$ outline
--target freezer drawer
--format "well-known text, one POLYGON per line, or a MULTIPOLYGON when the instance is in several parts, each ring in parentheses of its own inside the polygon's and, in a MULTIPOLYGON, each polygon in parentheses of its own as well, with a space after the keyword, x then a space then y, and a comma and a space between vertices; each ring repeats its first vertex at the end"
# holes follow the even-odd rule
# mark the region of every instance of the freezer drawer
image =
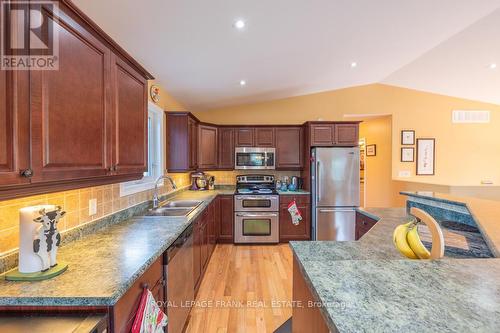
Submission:
POLYGON ((353 209, 339 208, 341 209, 333 208, 317 208, 315 212, 316 213, 315 236, 315 240, 355 241, 355 210, 353 209))

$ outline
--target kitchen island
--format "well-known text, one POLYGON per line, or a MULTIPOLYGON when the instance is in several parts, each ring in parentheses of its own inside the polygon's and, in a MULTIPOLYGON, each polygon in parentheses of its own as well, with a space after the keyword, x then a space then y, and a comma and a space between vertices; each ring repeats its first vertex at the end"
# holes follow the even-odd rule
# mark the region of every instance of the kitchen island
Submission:
POLYGON ((294 301, 307 302, 303 306, 294 308, 293 320, 294 332, 300 332, 305 326, 314 327, 316 332, 359 332, 363 331, 378 332, 496 332, 500 326, 500 259, 447 259, 431 261, 408 260, 401 256, 392 243, 392 233, 395 227, 407 220, 405 208, 359 210, 363 214, 379 220, 374 227, 357 242, 290 242, 294 255, 294 301))

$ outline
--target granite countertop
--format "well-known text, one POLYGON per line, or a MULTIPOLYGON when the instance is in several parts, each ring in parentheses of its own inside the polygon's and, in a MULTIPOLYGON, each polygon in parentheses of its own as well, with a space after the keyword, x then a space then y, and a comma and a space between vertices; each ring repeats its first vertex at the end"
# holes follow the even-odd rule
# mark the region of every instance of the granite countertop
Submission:
POLYGON ((466 207, 475 221, 490 249, 496 257, 500 257, 500 202, 496 201, 467 197, 459 197, 447 194, 432 192, 400 192, 404 195, 418 197, 448 203, 460 204, 466 207))
POLYGON ((183 191, 168 200, 203 200, 203 203, 186 217, 146 217, 138 216, 101 230, 96 233, 62 247, 59 251, 58 259, 69 264, 68 270, 61 275, 50 280, 35 282, 11 282, 0 279, 0 306, 113 306, 130 287, 168 248, 175 240, 196 218, 218 194, 234 194, 234 187, 220 190, 195 192, 189 191, 183 191))
POLYGON ((500 322, 500 259, 445 259, 433 261, 421 261, 404 259, 395 248, 392 241, 392 234, 395 226, 407 220, 405 208, 382 208, 380 209, 359 209, 360 212, 378 220, 377 224, 357 242, 291 242, 290 245, 299 264, 300 269, 314 296, 323 305, 320 309, 327 324, 333 332, 412 332, 416 331, 465 332, 475 331, 490 332, 498 331, 500 322))

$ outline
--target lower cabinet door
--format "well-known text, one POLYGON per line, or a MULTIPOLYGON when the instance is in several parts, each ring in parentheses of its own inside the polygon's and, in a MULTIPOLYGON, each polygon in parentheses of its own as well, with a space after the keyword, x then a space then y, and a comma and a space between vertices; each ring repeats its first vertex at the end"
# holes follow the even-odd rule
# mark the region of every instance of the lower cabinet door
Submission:
POLYGON ((297 207, 300 211, 302 216, 302 221, 300 221, 298 225, 293 224, 291 216, 288 210, 288 205, 280 205, 280 242, 286 242, 294 240, 309 240, 311 232, 310 205, 297 205, 297 207))
POLYGON ((218 238, 220 243, 233 243, 234 225, 234 195, 225 195, 220 197, 220 216, 219 233, 218 238))
POLYGON ((163 257, 160 257, 157 261, 153 263, 149 269, 134 283, 120 300, 113 306, 112 321, 112 332, 130 332, 140 302, 141 296, 145 286, 147 285, 154 295, 156 301, 164 301, 165 298, 163 280, 164 282, 163 263, 163 257))

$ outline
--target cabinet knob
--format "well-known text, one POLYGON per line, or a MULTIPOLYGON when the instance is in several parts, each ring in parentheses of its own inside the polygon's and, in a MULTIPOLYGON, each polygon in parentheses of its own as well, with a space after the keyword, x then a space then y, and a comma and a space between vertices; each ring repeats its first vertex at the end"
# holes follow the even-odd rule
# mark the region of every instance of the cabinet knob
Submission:
POLYGON ((31 178, 33 175, 33 170, 29 168, 28 169, 22 170, 20 171, 20 175, 23 177, 27 178, 31 178))

